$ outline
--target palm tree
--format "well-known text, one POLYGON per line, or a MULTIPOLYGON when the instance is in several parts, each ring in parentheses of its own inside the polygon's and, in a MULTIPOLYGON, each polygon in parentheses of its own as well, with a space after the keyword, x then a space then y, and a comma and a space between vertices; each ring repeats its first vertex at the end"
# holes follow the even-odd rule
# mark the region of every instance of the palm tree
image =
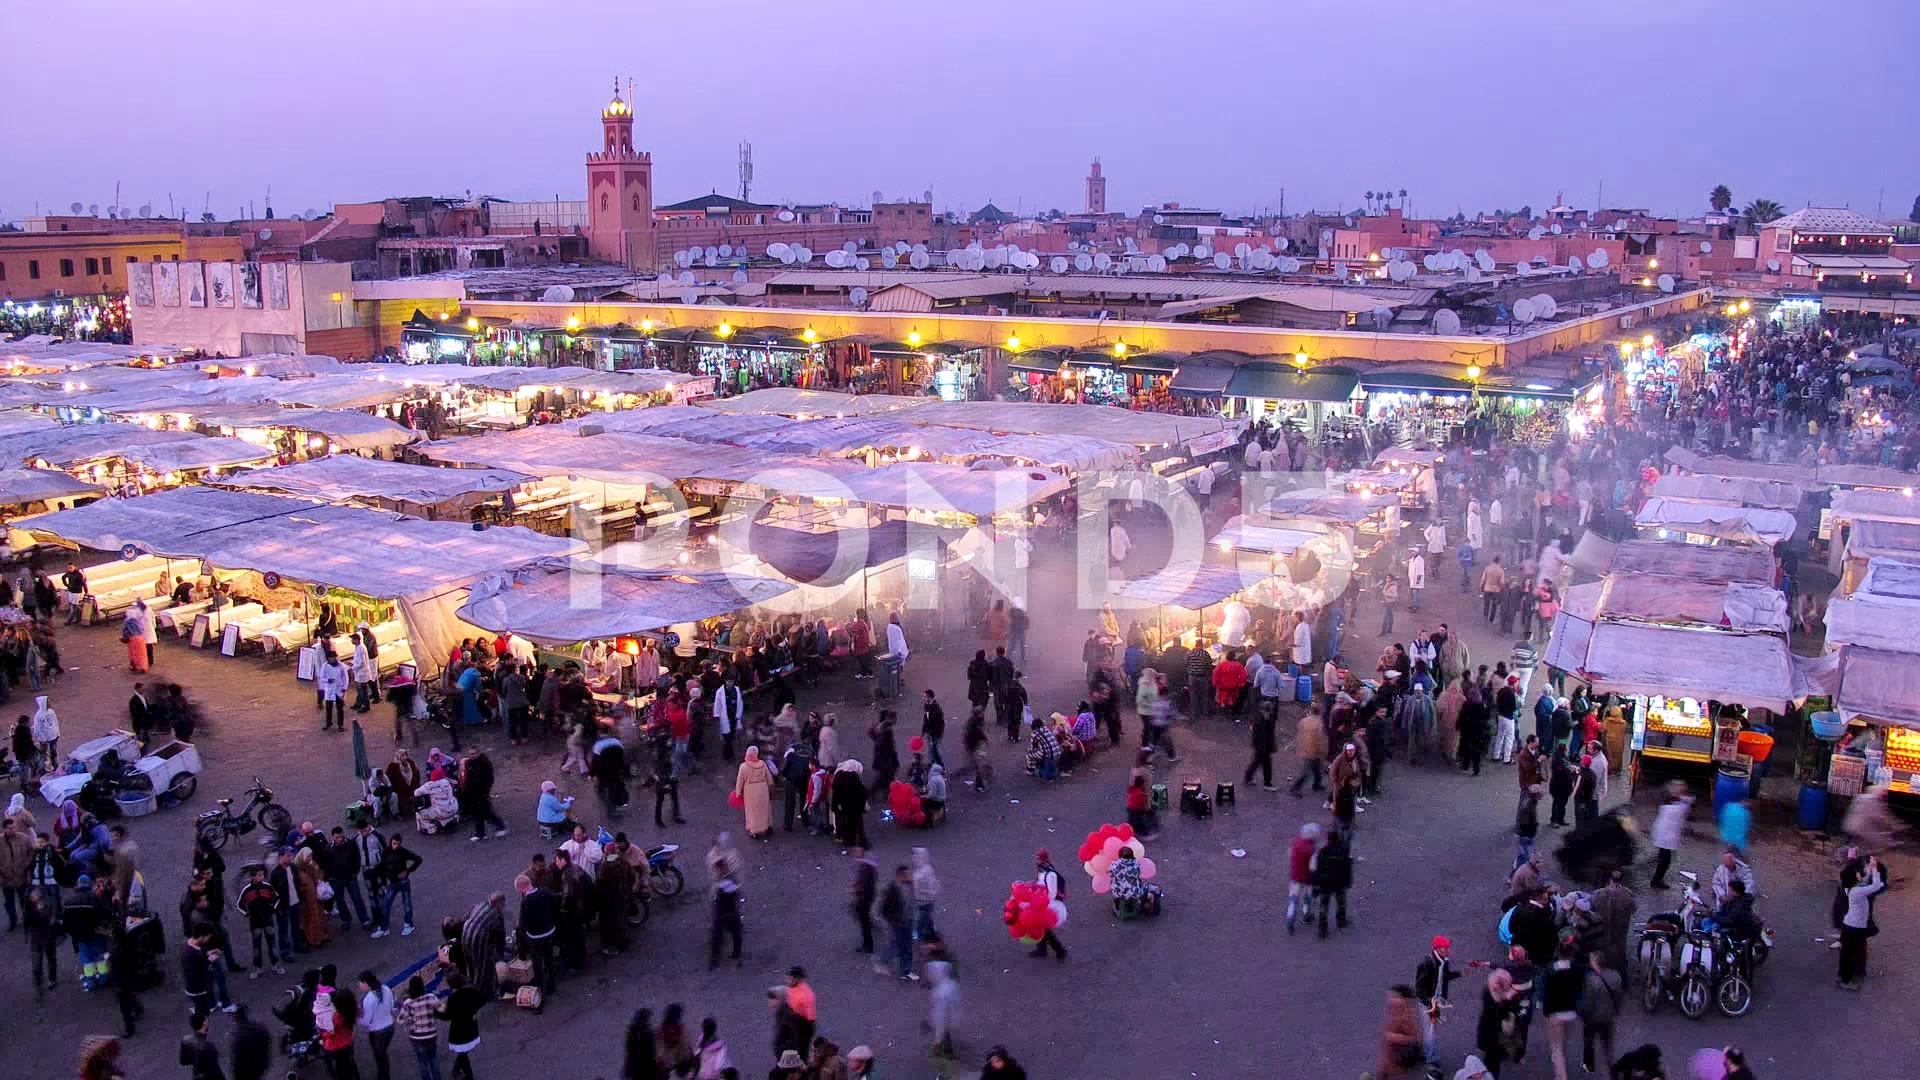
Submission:
POLYGON ((1718 184, 1709 192, 1709 202, 1713 210, 1723 212, 1730 208, 1733 202, 1733 196, 1729 187, 1724 184, 1718 184))
POLYGON ((1370 211, 1372 208, 1372 204, 1375 197, 1375 192, 1371 190, 1367 190, 1364 194, 1366 208, 1370 211))
POLYGON ((1784 215, 1784 208, 1773 199, 1759 198, 1748 203, 1742 213, 1755 226, 1763 225, 1784 215))

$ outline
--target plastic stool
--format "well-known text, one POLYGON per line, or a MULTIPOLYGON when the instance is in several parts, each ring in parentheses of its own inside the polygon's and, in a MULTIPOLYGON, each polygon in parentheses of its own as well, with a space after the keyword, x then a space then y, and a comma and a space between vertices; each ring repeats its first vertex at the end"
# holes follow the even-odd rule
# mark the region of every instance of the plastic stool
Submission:
POLYGON ((1196 818, 1205 819, 1212 817, 1213 804, 1210 797, 1202 791, 1195 799, 1193 812, 1196 818))
POLYGON ((1151 807, 1156 810, 1165 810, 1169 804, 1168 786, 1164 783, 1156 783, 1151 786, 1151 807))
POLYGON ((1182 785, 1182 792, 1180 802, 1180 812, 1185 813, 1193 813, 1198 814, 1198 805, 1199 801, 1206 798, 1203 785, 1197 782, 1187 782, 1182 785))
POLYGON ((1216 786, 1214 800, 1215 804, 1220 807, 1235 806, 1236 802, 1235 784, 1231 782, 1219 782, 1216 786))

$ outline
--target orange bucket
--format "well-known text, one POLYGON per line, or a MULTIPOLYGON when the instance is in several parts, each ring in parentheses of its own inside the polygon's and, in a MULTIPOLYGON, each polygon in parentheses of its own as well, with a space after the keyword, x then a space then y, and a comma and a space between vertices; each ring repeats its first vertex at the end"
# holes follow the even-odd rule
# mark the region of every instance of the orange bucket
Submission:
POLYGON ((1739 752, 1746 755, 1756 763, 1764 761, 1769 757, 1774 744, 1773 736, 1763 733, 1743 730, 1737 737, 1737 744, 1739 752))

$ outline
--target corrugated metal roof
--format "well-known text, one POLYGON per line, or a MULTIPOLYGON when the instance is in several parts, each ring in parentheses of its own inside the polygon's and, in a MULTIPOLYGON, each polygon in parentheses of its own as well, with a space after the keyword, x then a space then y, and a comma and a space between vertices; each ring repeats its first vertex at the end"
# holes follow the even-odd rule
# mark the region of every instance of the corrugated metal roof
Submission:
POLYGON ((1159 311, 1163 317, 1173 317, 1194 313, 1226 304, 1258 299, 1317 312, 1369 312, 1378 308, 1396 309, 1408 305, 1411 300, 1383 296, 1375 293, 1327 285, 1298 285, 1292 286, 1265 287, 1242 295, 1208 297, 1166 304, 1159 311))
POLYGON ((776 273, 765 280, 765 285, 819 288, 845 288, 861 287, 871 291, 907 282, 925 282, 975 278, 982 275, 946 272, 829 270, 792 270, 776 273))
POLYGON ((1830 235, 1892 235, 1892 230, 1881 223, 1860 213, 1844 208, 1806 207, 1766 223, 1765 227, 1788 229, 1796 233, 1830 235))

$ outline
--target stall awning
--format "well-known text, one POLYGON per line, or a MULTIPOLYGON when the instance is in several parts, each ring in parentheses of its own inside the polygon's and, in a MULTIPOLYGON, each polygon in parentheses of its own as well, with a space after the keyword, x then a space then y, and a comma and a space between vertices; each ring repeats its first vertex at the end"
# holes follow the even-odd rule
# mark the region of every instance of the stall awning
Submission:
POLYGON ((1556 617, 1546 656, 1548 664, 1588 681, 1596 693, 1682 696, 1784 712, 1802 686, 1795 672, 1789 650, 1782 638, 1766 635, 1750 635, 1710 629, 1681 629, 1608 622, 1592 623, 1562 611, 1556 617))
POLYGON ((1684 577, 1696 580, 1743 582, 1770 585, 1774 579, 1774 559, 1770 552, 1754 548, 1712 547, 1672 541, 1633 540, 1619 544, 1610 551, 1610 562, 1600 571, 1655 573, 1684 577))
POLYGON ((1666 575, 1612 574, 1601 581, 1569 587, 1564 600, 1564 609, 1575 618, 1717 627, 1747 632, 1788 632, 1790 624, 1785 594, 1769 586, 1746 583, 1705 582, 1666 575))
POLYGON ((1222 551, 1264 553, 1284 556, 1290 555, 1326 535, 1320 532, 1263 525, 1248 522, 1241 518, 1230 520, 1210 542, 1222 551))
POLYGON ((939 561, 943 547, 961 535, 960 530, 939 528, 895 519, 870 527, 806 529, 766 520, 755 521, 749 536, 749 553, 794 582, 820 586, 836 586, 869 568, 883 566, 920 550, 926 558, 939 561))
POLYGON ((1392 495, 1364 495, 1321 487, 1290 491, 1277 496, 1266 507, 1263 513, 1273 518, 1319 521, 1343 524, 1354 524, 1365 520, 1388 508, 1400 505, 1398 498, 1392 495))
MULTIPOLYGON (((1790 512, 1797 510, 1804 498, 1804 490, 1798 486, 1754 479, 1700 475, 1661 475, 1650 489, 1650 495, 1692 502, 1712 503, 1731 506, 1746 506, 1790 512)), ((1909 502, 1909 506, 1920 513, 1920 503, 1909 502)))
POLYGON ((23 468, 0 470, 0 506, 14 506, 54 499, 76 496, 101 494, 101 489, 94 485, 82 482, 65 473, 53 471, 23 468))
POLYGON ((349 455, 336 455, 271 469, 245 471, 212 482, 214 486, 282 492, 332 501, 354 498, 375 498, 434 506, 475 496, 504 493, 533 480, 533 476, 504 470, 444 468, 378 460, 349 455))
POLYGON ((1916 668, 1920 668, 1913 654, 1916 648, 1915 626, 1920 623, 1920 609, 1913 605, 1862 596, 1857 593, 1852 597, 1835 599, 1830 602, 1825 613, 1825 643, 1829 649, 1844 645, 1855 645, 1905 654, 1916 668))
POLYGON ((1339 402, 1349 400, 1359 387, 1359 377, 1346 370, 1298 371, 1287 365, 1265 362, 1254 362, 1236 368, 1225 389, 1225 396, 1315 402, 1339 402))
POLYGON ((1393 391, 1408 392, 1428 391, 1433 392, 1472 392, 1473 384, 1466 379, 1421 372, 1397 372, 1389 369, 1365 373, 1358 377, 1360 389, 1369 392, 1393 391))
POLYGON ((1790 539, 1799 527, 1794 515, 1784 511, 1681 501, 1663 497, 1653 497, 1644 504, 1635 520, 1636 527, 1710 536, 1729 541, 1747 543, 1776 544, 1790 539))
POLYGON ((1246 580, 1238 568, 1184 561, 1171 563, 1153 576, 1128 581, 1116 590, 1118 595, 1140 602, 1195 611, 1217 604, 1261 579, 1246 580))
POLYGON ((725 572, 633 569, 574 559, 544 559, 512 571, 492 574, 472 585, 458 618, 488 631, 512 633, 544 645, 563 645, 585 640, 610 638, 711 618, 777 598, 795 588, 789 583, 725 572))
POLYGON ((1070 353, 1064 361, 1070 366, 1088 368, 1113 369, 1119 366, 1122 359, 1109 352, 1085 350, 1070 353))
POLYGON ((1169 384, 1169 390, 1175 395, 1197 397, 1222 396, 1233 378, 1236 368, 1183 363, 1178 367, 1169 384))
POLYGON ((1120 365, 1122 370, 1132 374, 1153 375, 1170 375, 1176 373, 1184 358, 1184 354, 1169 352, 1155 352, 1153 353, 1129 354, 1120 365))

